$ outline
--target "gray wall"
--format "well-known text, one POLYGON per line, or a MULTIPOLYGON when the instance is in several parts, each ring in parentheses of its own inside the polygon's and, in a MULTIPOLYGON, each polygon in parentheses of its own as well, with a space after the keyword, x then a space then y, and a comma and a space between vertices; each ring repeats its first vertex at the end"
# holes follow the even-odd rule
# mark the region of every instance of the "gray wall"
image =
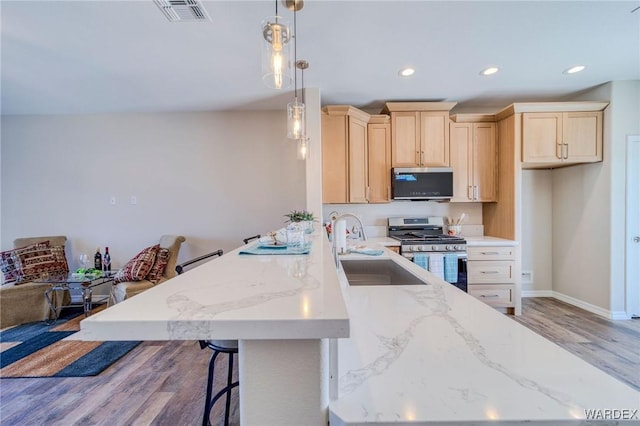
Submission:
POLYGON ((184 260, 213 249, 222 248, 227 251, 240 245, 243 237, 283 227, 284 213, 305 207, 305 163, 296 159, 295 144, 286 138, 285 114, 281 111, 124 114, 61 116, 2 116, 1 173, 1 249, 9 249, 15 237, 62 234, 70 238, 68 251, 72 268, 77 266, 76 256, 82 252, 94 253, 97 246, 110 246, 114 266, 121 266, 141 249, 157 241, 161 234, 180 234, 188 238, 179 258, 184 260), (137 196, 137 205, 130 204, 130 196, 137 196), (110 205, 110 196, 116 196, 116 205, 110 205))

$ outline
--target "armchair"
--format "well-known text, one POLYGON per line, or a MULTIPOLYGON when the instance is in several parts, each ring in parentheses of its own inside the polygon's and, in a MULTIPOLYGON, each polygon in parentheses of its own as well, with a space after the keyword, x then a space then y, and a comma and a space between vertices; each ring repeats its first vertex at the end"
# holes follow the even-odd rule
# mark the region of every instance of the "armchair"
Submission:
MULTIPOLYGON (((50 309, 45 298, 45 292, 50 286, 45 283, 22 282, 20 283, 6 283, 0 287, 0 328, 4 328, 31 322, 41 321, 49 319, 50 309)), ((14 240, 14 249, 28 246, 48 240, 51 247, 60 246, 64 247, 67 240, 66 236, 45 236, 41 237, 36 237, 18 238, 14 240)))
POLYGON ((168 235, 163 235, 160 239, 159 244, 160 248, 168 249, 170 254, 168 262, 160 279, 156 284, 146 279, 138 281, 130 281, 113 284, 109 301, 109 305, 121 302, 142 292, 166 281, 177 275, 175 270, 181 245, 185 240, 184 236, 168 235))

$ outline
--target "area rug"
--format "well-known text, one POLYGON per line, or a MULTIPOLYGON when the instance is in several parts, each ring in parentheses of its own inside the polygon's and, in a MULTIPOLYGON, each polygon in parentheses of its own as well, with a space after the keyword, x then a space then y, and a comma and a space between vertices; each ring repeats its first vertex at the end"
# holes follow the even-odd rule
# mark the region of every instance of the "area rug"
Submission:
MULTIPOLYGON (((80 330, 80 321, 85 318, 81 310, 68 309, 55 324, 48 325, 43 322, 30 323, 0 331, 0 378, 37 377, 79 377, 94 376, 99 374, 138 345, 139 341, 132 342, 128 341, 94 342, 75 340, 71 336, 80 330)), ((93 313, 105 308, 105 304, 95 308, 93 313)))

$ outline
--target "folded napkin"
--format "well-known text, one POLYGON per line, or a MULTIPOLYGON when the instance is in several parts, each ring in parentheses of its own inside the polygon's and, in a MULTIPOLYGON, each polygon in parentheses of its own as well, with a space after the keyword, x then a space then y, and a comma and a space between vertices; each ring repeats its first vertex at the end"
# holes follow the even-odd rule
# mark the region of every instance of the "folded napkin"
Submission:
POLYGON ((311 246, 310 242, 298 247, 288 247, 276 248, 265 246, 261 246, 259 242, 252 245, 245 249, 240 250, 239 253, 241 255, 299 255, 306 254, 310 253, 311 246))
MULTIPOLYGON (((284 228, 280 228, 282 229, 277 230, 275 236, 278 243, 287 244, 286 229, 284 228)), ((265 244, 272 243, 273 239, 270 235, 266 235, 266 236, 261 237, 258 241, 265 244)))
POLYGON ((444 255, 441 253, 434 253, 429 255, 429 271, 438 277, 444 280, 444 255))
POLYGON ((453 283, 457 283, 458 279, 458 254, 448 253, 444 255, 444 278, 446 282, 453 283))
POLYGON ((353 247, 348 250, 349 253, 361 254, 374 256, 378 256, 383 254, 385 250, 379 249, 375 249, 364 246, 355 246, 357 247, 353 247))
POLYGON ((428 270, 429 263, 429 259, 428 254, 414 254, 413 260, 416 264, 424 269, 428 270))

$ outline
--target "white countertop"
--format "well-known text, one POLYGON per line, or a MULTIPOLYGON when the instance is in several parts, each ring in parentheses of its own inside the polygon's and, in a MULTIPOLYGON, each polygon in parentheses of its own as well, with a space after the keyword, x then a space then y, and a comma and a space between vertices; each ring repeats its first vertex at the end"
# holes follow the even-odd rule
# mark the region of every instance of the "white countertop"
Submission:
POLYGON ((549 425, 584 423, 585 409, 640 409, 640 393, 585 362, 494 309, 441 280, 406 259, 385 250, 385 257, 390 257, 431 284, 423 286, 347 286, 344 274, 340 274, 351 323, 351 338, 338 340, 338 398, 330 404, 331 425, 352 425, 370 423, 383 425, 450 424, 471 424, 499 420, 501 425, 547 420, 549 425))
POLYGON ((464 236, 464 238, 467 242, 467 246, 516 246, 520 244, 516 241, 496 237, 486 236, 464 236))
POLYGON ((386 247, 391 246, 400 246, 400 241, 393 238, 387 237, 370 237, 372 238, 368 238, 367 243, 376 243, 386 247))
POLYGON ((349 336, 349 320, 328 241, 318 230, 312 237, 312 246, 310 255, 239 255, 237 249, 193 269, 143 293, 89 317, 80 323, 84 340, 198 340, 221 339, 285 339, 343 337, 349 336))

